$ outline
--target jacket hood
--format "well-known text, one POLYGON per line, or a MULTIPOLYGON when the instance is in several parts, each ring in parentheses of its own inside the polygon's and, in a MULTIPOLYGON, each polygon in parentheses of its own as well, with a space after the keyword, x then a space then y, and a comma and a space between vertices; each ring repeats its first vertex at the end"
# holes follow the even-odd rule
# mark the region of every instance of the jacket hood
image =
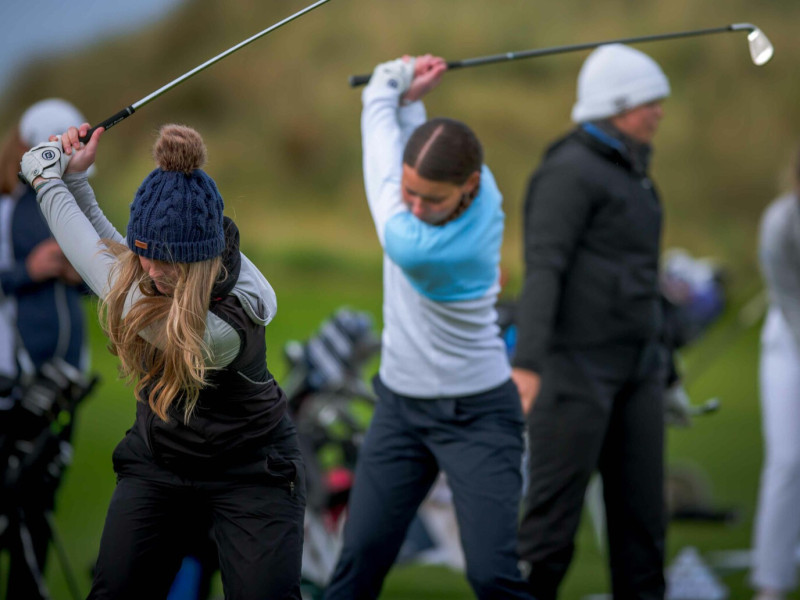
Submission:
POLYGON ((266 326, 275 316, 277 309, 277 301, 275 293, 268 281, 255 265, 245 256, 240 251, 238 226, 229 218, 224 216, 224 223, 226 246, 222 256, 224 266, 226 270, 226 277, 217 283, 212 290, 211 301, 212 306, 223 299, 228 295, 233 295, 237 297, 249 318, 256 324, 266 326))

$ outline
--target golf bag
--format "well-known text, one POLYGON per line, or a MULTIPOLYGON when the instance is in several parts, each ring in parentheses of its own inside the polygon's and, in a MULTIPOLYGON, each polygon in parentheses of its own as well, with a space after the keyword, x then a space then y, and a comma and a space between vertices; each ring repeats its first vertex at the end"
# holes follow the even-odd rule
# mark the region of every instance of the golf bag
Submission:
POLYGON ((305 597, 315 598, 320 596, 332 573, 341 547, 341 534, 358 451, 372 413, 374 397, 363 380, 362 372, 366 362, 375 356, 380 347, 380 341, 373 329, 372 320, 368 314, 341 308, 320 327, 317 333, 304 343, 293 341, 287 343, 284 349, 289 371, 284 387, 289 400, 289 410, 297 428, 299 444, 306 467, 307 499, 302 574, 302 586, 305 597))
POLYGON ((660 275, 660 285, 662 294, 665 318, 665 341, 671 349, 678 350, 689 345, 698 339, 722 314, 726 306, 726 274, 720 266, 708 259, 696 259, 683 249, 669 249, 664 253, 660 275))
MULTIPOLYGON (((52 513, 55 495, 63 474, 72 457, 71 441, 77 407, 97 383, 97 377, 87 377, 72 365, 58 357, 45 362, 35 373, 23 373, 18 382, 6 380, 2 395, 11 401, 11 408, 0 412, 0 551, 9 551, 12 572, 8 578, 8 596, 18 593, 20 582, 25 579, 26 598, 49 598, 41 569, 48 540, 56 541, 52 513), (34 587, 38 596, 30 596, 34 587)), ((73 597, 80 597, 62 547, 55 545, 73 597)))
MULTIPOLYGON (((317 333, 304 343, 290 342, 284 347, 290 370, 284 386, 289 400, 290 413, 297 427, 300 447, 306 465, 307 481, 307 501, 301 587, 305 598, 319 599, 334 570, 341 547, 346 510, 358 453, 374 409, 375 397, 364 382, 363 371, 369 361, 375 358, 381 346, 369 314, 341 308, 321 325, 317 333)), ((406 538, 397 558, 398 562, 421 562, 443 564, 463 569, 463 561, 450 491, 441 475, 408 528, 406 538)))

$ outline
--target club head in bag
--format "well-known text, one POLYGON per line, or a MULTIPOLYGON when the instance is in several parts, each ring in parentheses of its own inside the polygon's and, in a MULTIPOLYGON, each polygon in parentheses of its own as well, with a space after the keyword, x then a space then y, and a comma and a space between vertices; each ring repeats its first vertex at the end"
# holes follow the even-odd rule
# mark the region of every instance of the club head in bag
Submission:
POLYGON ((715 397, 710 399, 699 405, 692 405, 690 408, 690 416, 698 416, 710 414, 717 412, 721 406, 720 399, 715 397))

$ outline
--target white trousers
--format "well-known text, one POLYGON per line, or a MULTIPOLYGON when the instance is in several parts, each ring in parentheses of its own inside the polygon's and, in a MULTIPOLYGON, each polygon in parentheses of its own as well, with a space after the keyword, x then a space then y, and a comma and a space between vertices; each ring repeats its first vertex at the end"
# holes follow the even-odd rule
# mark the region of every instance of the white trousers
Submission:
POLYGON ((765 448, 754 534, 753 568, 751 574, 751 581, 757 589, 791 590, 796 584, 796 549, 800 540, 800 353, 787 323, 779 309, 771 306, 761 335, 760 382, 763 433, 765 448))

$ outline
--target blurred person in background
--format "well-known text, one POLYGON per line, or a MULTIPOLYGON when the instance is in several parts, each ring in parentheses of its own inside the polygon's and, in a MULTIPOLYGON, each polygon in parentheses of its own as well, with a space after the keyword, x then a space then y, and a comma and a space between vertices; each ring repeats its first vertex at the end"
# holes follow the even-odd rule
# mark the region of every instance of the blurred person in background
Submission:
POLYGON ((362 600, 376 598, 403 542, 408 527, 440 471, 444 472, 452 492, 466 564, 466 576, 478 599, 530 598, 517 566, 515 543, 520 495, 523 419, 494 308, 499 286, 499 262, 504 223, 502 197, 490 171, 483 163, 483 150, 473 131, 458 121, 441 118, 428 120, 421 98, 439 84, 447 66, 442 58, 427 55, 379 64, 362 96, 363 166, 367 199, 383 251, 383 328, 380 370, 373 383, 379 400, 358 456, 341 555, 325 596, 326 600, 362 600))
POLYGON ((106 516, 90 599, 124 599, 165 598, 183 558, 196 541, 186 530, 205 533, 210 520, 217 548, 225 597, 231 600, 299 599, 305 499, 304 470, 293 423, 287 413, 286 396, 267 368, 265 328, 277 312, 277 297, 263 274, 240 252, 238 227, 223 214, 224 202, 213 179, 202 169, 208 152, 198 131, 182 125, 163 125, 153 150, 156 168, 147 175, 134 195, 125 238, 106 219, 85 174, 93 163, 102 129, 97 129, 85 146, 78 141, 90 131, 88 123, 66 131, 61 139, 37 146, 22 157, 22 173, 35 188, 43 214, 61 247, 100 300, 100 318, 112 352, 119 358, 121 374, 135 385, 136 419, 112 455, 117 482, 106 516))
POLYGON ((758 600, 782 600, 797 584, 796 549, 800 540, 800 419, 800 199, 800 151, 793 167, 794 189, 772 202, 764 213, 761 224, 759 242, 759 259, 769 298, 769 308, 761 334, 760 387, 764 457, 754 531, 752 580, 758 600))
POLYGON ((669 82, 658 64, 639 50, 617 44, 598 47, 585 61, 579 73, 572 119, 577 127, 551 145, 529 183, 524 209, 525 279, 517 310, 518 336, 513 372, 529 422, 529 481, 519 533, 519 551, 533 595, 539 600, 553 600, 570 564, 587 484, 595 469, 602 474, 612 587, 614 598, 655 599, 664 597, 664 542, 666 522, 663 483, 664 390, 666 383, 667 352, 661 341, 663 324, 658 276, 662 215, 660 200, 648 172, 652 143, 663 114, 661 101, 670 94, 669 82))
MULTIPOLYGON (((0 149, 0 437, 7 443, 3 445, 9 452, 20 424, 16 422, 21 371, 35 372, 48 360, 59 358, 82 371, 86 369, 88 355, 81 295, 87 290, 51 234, 39 208, 34 189, 17 179, 22 155, 30 148, 63 131, 72 124, 84 120, 78 110, 65 100, 50 98, 36 103, 24 112, 18 123, 9 130, 0 149)), ((8 578, 8 598, 32 599, 40 597, 37 579, 44 571, 50 533, 44 514, 54 507, 55 487, 43 488, 24 500, 25 518, 37 573, 32 573, 15 527, 9 529, 10 570, 8 578)), ((8 457, 0 451, 0 482, 5 475, 8 457)), ((6 490, 6 501, 19 499, 18 490, 6 490)))

